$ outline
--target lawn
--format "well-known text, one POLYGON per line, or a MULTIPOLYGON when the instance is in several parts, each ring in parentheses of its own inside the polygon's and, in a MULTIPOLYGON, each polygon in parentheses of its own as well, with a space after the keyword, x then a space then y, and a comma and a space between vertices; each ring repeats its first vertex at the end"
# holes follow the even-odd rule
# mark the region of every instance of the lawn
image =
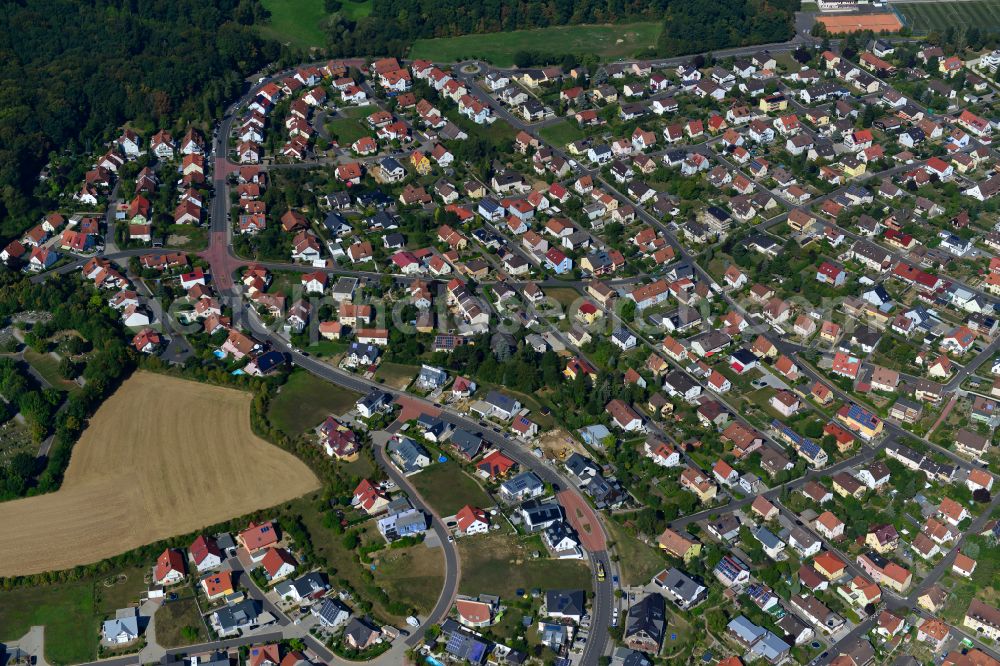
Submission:
POLYGON ((563 120, 538 130, 541 137, 556 147, 562 147, 569 143, 582 139, 586 136, 585 132, 574 122, 563 120))
POLYGON ((537 539, 515 537, 498 532, 459 539, 457 543, 462 564, 462 578, 460 584, 460 593, 474 595, 483 593, 499 595, 503 598, 513 598, 519 589, 529 592, 534 588, 545 589, 581 589, 589 591, 592 587, 591 572, 583 562, 571 560, 531 559, 531 551, 538 549, 537 539))
POLYGON ((367 107, 350 107, 339 111, 336 117, 326 122, 327 131, 343 146, 348 146, 360 138, 372 134, 370 128, 364 124, 364 119, 375 110, 367 107))
POLYGON ((329 383, 303 370, 297 369, 290 374, 287 381, 281 388, 277 396, 271 401, 268 412, 269 419, 280 429, 291 436, 299 435, 317 426, 329 415, 338 415, 352 408, 360 395, 329 383))
POLYGON ((418 368, 415 366, 400 364, 391 362, 384 362, 379 365, 374 376, 375 380, 395 389, 400 390, 408 386, 418 372, 418 368))
POLYGON ((409 478, 410 481, 423 498, 442 518, 454 515, 457 511, 467 504, 482 508, 490 507, 494 503, 477 482, 465 473, 455 461, 449 461, 445 463, 436 463, 409 478))
POLYGON ((94 612, 94 598, 92 582, 88 580, 60 585, 24 587, 0 593, 0 641, 8 641, 20 638, 34 625, 45 625, 45 656, 47 661, 54 664, 80 663, 96 658, 97 645, 98 619, 94 612))
POLYGON ((342 0, 341 5, 340 12, 344 17, 354 21, 368 16, 371 14, 373 6, 373 0, 342 0))
POLYGON ((113 617, 116 610, 137 604, 141 593, 148 589, 148 585, 144 580, 144 576, 150 571, 148 566, 128 568, 117 575, 108 576, 94 583, 94 589, 95 607, 100 614, 113 617))
POLYGON ((40 354, 28 348, 24 348, 24 358, 49 384, 58 389, 68 391, 75 391, 80 389, 79 385, 72 381, 66 380, 62 377, 59 371, 59 367, 60 361, 56 360, 50 353, 40 354))
POLYGON ((904 3, 893 3, 892 8, 900 16, 915 35, 924 34, 943 30, 950 26, 957 28, 974 26, 988 32, 1000 32, 1000 3, 995 0, 970 0, 961 2, 948 1, 938 2, 904 3))
POLYGON ((57 664, 86 661, 96 658, 100 622, 106 617, 114 617, 115 610, 139 603, 139 594, 148 588, 143 579, 148 567, 137 567, 123 570, 120 575, 107 577, 111 584, 105 585, 105 578, 96 581, 91 578, 67 584, 21 588, 0 594, 0 642, 19 638, 35 625, 45 625, 45 656, 50 663, 57 664))
POLYGON ((564 311, 567 311, 570 306, 582 298, 579 292, 571 288, 550 288, 545 290, 546 296, 553 298, 561 305, 564 311))
POLYGON ((610 537, 615 543, 615 551, 618 555, 623 585, 640 585, 648 583, 653 576, 665 568, 667 562, 657 549, 646 544, 633 537, 620 525, 614 521, 606 521, 610 537))
POLYGON ((594 54, 609 60, 633 56, 654 46, 661 29, 660 22, 644 22, 630 24, 562 26, 538 29, 421 40, 416 41, 408 55, 412 58, 423 58, 443 62, 455 61, 473 58, 486 60, 495 65, 505 67, 514 65, 514 54, 519 51, 539 52, 552 55, 553 62, 568 53, 579 55, 594 54))
POLYGON ((444 583, 444 566, 441 548, 430 549, 422 543, 405 548, 384 550, 375 556, 375 582, 386 591, 390 599, 408 604, 417 610, 418 615, 428 613, 434 606, 439 596, 444 583))
POLYGON ((192 591, 190 589, 178 592, 184 597, 164 603, 157 611, 155 615, 157 643, 164 647, 172 648, 201 643, 207 641, 209 637, 192 591), (197 636, 188 636, 190 629, 186 633, 184 628, 191 628, 196 631, 197 636))
MULTIPOLYGON (((303 49, 323 46, 326 42, 326 36, 321 27, 321 22, 326 16, 323 0, 262 0, 262 4, 271 13, 270 23, 259 27, 260 34, 265 37, 289 44, 293 47, 303 49)), ((348 0, 344 5, 371 4, 367 3, 355 3, 348 0)))

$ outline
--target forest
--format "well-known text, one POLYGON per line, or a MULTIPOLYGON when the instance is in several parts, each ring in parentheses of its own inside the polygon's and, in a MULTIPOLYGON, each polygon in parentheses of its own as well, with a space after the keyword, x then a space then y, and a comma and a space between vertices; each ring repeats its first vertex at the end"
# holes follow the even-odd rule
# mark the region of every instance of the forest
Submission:
MULTIPOLYGON (((664 20, 664 29, 658 44, 659 55, 670 56, 734 46, 788 40, 793 34, 793 14, 800 4, 800 0, 721 0, 709 3, 698 0, 552 0, 548 2, 533 0, 489 0, 473 3, 456 0, 374 0, 371 16, 354 21, 335 11, 326 25, 331 56, 402 54, 417 39, 576 24, 596 24, 643 20, 664 20)), ((339 3, 331 2, 327 7, 334 10, 339 3)))
MULTIPOLYGON (((39 465, 22 456, 6 469, 0 471, 0 500, 55 491, 61 483, 74 444, 93 413, 135 368, 135 354, 123 341, 124 334, 119 320, 105 304, 100 294, 92 292, 76 279, 53 280, 36 284, 10 273, 0 274, 0 320, 25 311, 51 312, 51 320, 34 327, 24 339, 39 352, 46 351, 44 338, 57 331, 72 330, 78 332, 92 350, 82 374, 86 381, 85 386, 65 398, 66 403, 58 414, 53 414, 61 399, 51 390, 39 390, 9 358, 0 362, 0 393, 23 414, 36 440, 52 434, 53 440, 48 457, 39 465)), ((14 409, 6 408, 5 417, 12 418, 14 409)))
POLYGON ((737 46, 786 41, 794 35, 794 12, 799 9, 800 0, 719 0, 715 2, 704 2, 700 0, 675 0, 668 3, 663 31, 660 36, 658 46, 659 55, 667 57, 737 46))
POLYGON ((33 224, 41 213, 55 207, 45 193, 49 189, 39 185, 39 174, 53 156, 96 151, 125 123, 181 131, 189 123, 210 121, 242 86, 244 78, 277 56, 277 46, 263 42, 250 27, 264 15, 256 0, 172 0, 168 2, 139 2, 135 0, 25 0, 6 4, 0 15, 0 166, 0 236, 11 237, 33 224))

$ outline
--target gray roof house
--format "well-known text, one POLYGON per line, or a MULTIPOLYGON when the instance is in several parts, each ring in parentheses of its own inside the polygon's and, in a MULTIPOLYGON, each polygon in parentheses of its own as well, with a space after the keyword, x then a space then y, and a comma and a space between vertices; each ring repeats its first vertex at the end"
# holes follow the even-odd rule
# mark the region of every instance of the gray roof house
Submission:
POLYGON ((445 650, 449 654, 463 663, 478 664, 484 663, 490 651, 490 644, 449 617, 441 625, 442 634, 447 638, 445 650))
POLYGON ((409 437, 399 437, 390 441, 387 446, 390 455, 404 474, 410 474, 430 465, 431 461, 428 452, 418 443, 409 437))
POLYGON ((519 474, 500 485, 500 493, 502 498, 507 502, 519 501, 537 497, 543 494, 545 490, 545 486, 539 477, 531 471, 526 471, 519 474))
POLYGON ((519 511, 527 531, 534 532, 542 530, 563 518, 563 512, 561 506, 556 502, 551 500, 547 501, 540 501, 536 499, 530 499, 522 504, 519 511))
POLYGON ((652 662, 646 654, 621 646, 614 650, 611 660, 611 666, 652 666, 652 662))
POLYGON ((687 610, 695 606, 705 598, 707 591, 706 587, 680 570, 673 567, 658 574, 654 577, 653 582, 663 589, 665 595, 681 609, 687 610))
POLYGON ((730 635, 745 647, 751 647, 764 636, 767 630, 754 624, 744 616, 740 615, 729 622, 727 629, 730 635))
POLYGON ((323 599, 323 603, 313 607, 312 612, 319 620, 320 624, 326 627, 335 627, 346 622, 350 617, 350 609, 342 602, 338 599, 332 598, 323 599))
POLYGON ((311 572, 291 581, 287 580, 279 583, 275 588, 280 598, 300 602, 307 599, 322 597, 331 587, 325 574, 318 572, 311 572))
POLYGON ((393 396, 383 391, 375 389, 367 395, 357 401, 356 406, 359 412, 363 417, 368 418, 374 414, 385 409, 391 405, 393 396))
POLYGON ((372 645, 380 638, 381 634, 380 630, 372 625, 368 621, 357 618, 352 618, 344 630, 344 639, 347 644, 354 649, 362 650, 372 645))
POLYGON ((769 630, 765 630, 764 634, 761 638, 751 649, 751 653, 759 656, 771 663, 777 663, 785 659, 791 647, 780 638, 769 630))
POLYGON ((630 607, 628 611, 623 638, 626 645, 633 649, 653 654, 660 652, 666 629, 665 604, 663 596, 657 593, 651 593, 630 607))
POLYGON ((258 601, 251 599, 247 599, 232 605, 227 606, 216 611, 213 616, 213 621, 220 636, 228 636, 236 634, 238 631, 254 627, 258 625, 259 610, 258 601))
POLYGON ((455 430, 450 439, 452 446, 466 459, 471 461, 478 456, 483 447, 483 441, 481 436, 460 428, 455 430))
POLYGON ((576 622, 580 621, 585 611, 585 592, 581 590, 550 590, 545 593, 544 614, 550 617, 571 619, 576 622))
POLYGON ((600 468, 590 459, 578 453, 573 452, 566 460, 564 464, 567 471, 579 482, 584 482, 601 474, 600 468))
POLYGON ((521 408, 521 404, 515 399, 496 391, 489 391, 485 398, 485 402, 492 408, 492 415, 505 420, 511 419, 521 408))
POLYGON ((416 386, 421 389, 432 390, 442 387, 447 380, 448 376, 446 371, 440 368, 423 364, 416 380, 416 386))
POLYGON ((421 414, 417 420, 417 424, 423 431, 425 437, 431 441, 438 442, 442 441, 451 428, 450 424, 438 417, 431 416, 426 414, 421 414))
POLYGON ((117 609, 115 618, 104 621, 102 628, 102 635, 105 642, 114 645, 121 645, 126 644, 138 638, 140 634, 140 618, 136 607, 117 609))

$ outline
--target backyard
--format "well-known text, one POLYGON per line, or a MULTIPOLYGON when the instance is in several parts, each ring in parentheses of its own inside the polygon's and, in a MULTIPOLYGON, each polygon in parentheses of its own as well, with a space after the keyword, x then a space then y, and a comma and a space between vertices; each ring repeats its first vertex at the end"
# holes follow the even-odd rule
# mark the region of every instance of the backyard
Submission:
POLYGON ((329 383, 303 370, 297 369, 290 374, 287 381, 270 403, 267 417, 282 431, 293 436, 299 435, 317 426, 328 416, 341 414, 351 409, 361 396, 355 393, 329 383))
POLYGON ((402 390, 411 382, 419 369, 415 366, 389 362, 382 362, 379 366, 374 376, 375 380, 397 390, 402 390))
POLYGON ((95 639, 98 628, 99 617, 95 615, 93 581, 80 581, 60 585, 25 587, 3 592, 0 596, 0 641, 16 640, 25 634, 34 625, 45 625, 45 658, 52 664, 64 664, 90 661, 96 657, 97 643, 95 639))
POLYGON ((385 550, 373 555, 375 583, 382 587, 393 601, 400 601, 417 609, 417 613, 425 613, 431 610, 439 597, 444 581, 444 568, 440 548, 430 550, 425 544, 421 543, 409 547, 385 550))
POLYGON ((566 120, 562 120, 539 130, 539 134, 547 141, 557 147, 562 147, 569 143, 576 141, 585 137, 584 131, 578 127, 577 123, 566 120))

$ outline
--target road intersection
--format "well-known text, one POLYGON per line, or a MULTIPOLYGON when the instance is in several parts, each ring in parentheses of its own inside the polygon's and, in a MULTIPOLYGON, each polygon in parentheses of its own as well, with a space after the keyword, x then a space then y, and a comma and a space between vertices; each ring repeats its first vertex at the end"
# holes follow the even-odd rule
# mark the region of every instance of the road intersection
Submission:
MULTIPOLYGON (((281 72, 263 77, 228 108, 217 129, 212 143, 214 195, 208 212, 209 248, 199 255, 210 264, 212 277, 221 297, 232 306, 234 325, 250 331, 254 338, 286 351, 291 363, 326 381, 363 394, 375 389, 387 391, 395 398, 404 397, 431 410, 433 403, 338 369, 290 346, 286 338, 263 324, 233 278, 240 268, 253 262, 272 270, 315 271, 315 267, 287 262, 251 261, 238 256, 234 250, 228 207, 230 187, 228 177, 238 166, 228 160, 229 139, 237 111, 251 101, 262 86, 288 73, 281 72)), ((375 433, 374 459, 393 481, 410 496, 416 506, 432 516, 431 527, 441 545, 445 561, 445 581, 437 602, 419 629, 374 662, 380 664, 401 663, 404 650, 420 643, 425 628, 446 618, 453 604, 461 576, 461 560, 444 524, 385 456, 384 441, 400 424, 393 424, 386 433, 375 433)), ((594 544, 607 543, 600 514, 594 512, 566 476, 508 439, 446 406, 441 417, 453 425, 481 433, 484 440, 561 491, 560 499, 565 505, 591 512, 586 521, 602 531, 594 544)), ((798 520, 781 502, 781 497, 811 481, 872 460, 888 443, 914 435, 895 424, 886 421, 887 436, 875 445, 863 446, 856 455, 824 469, 807 471, 803 476, 761 492, 790 520, 798 520)), ((591 631, 580 663, 593 664, 610 652, 609 628, 615 601, 612 580, 598 581, 595 575, 591 631)), ((640 219, 667 237, 680 259, 691 264, 700 280, 712 280, 671 227, 663 223, 604 178, 598 169, 580 166, 577 175, 589 175, 619 201, 633 205, 640 219)), ((992 510, 1000 506, 998 494, 947 556, 934 567, 926 578, 906 597, 887 596, 887 609, 915 611, 917 597, 950 570, 950 563, 968 534, 981 530, 992 510)), ((537 138, 545 123, 525 123, 483 90, 473 75, 456 62, 455 73, 475 95, 487 102, 504 122, 537 138)), ((748 497, 675 519, 670 527, 681 530, 692 523, 747 508, 755 497, 748 497)), ((959 390, 961 383, 1000 349, 1000 338, 981 351, 943 387, 949 392, 959 390)), ((771 333, 767 336, 779 351, 796 360, 808 378, 830 385, 801 355, 801 347, 771 333)), ((275 608, 279 631, 243 639, 220 641, 202 646, 207 649, 287 637, 290 620, 275 608)), ((111 234, 103 256, 116 261, 157 252, 143 249, 118 249, 111 234)), ((381 280, 387 273, 333 267, 320 269, 331 275, 381 280)), ((740 168, 714 149, 717 138, 689 148, 719 160, 736 174, 740 168)), ((590 567, 617 571, 606 548, 589 551, 590 567)), ((967 471, 973 466, 968 461, 922 437, 921 443, 967 471)), ((762 232, 782 222, 795 207, 776 196, 784 211, 757 226, 762 232)), ((335 163, 337 158, 289 165, 263 165, 260 169, 315 168, 335 163)), ((308 634, 304 639, 315 653, 330 663, 341 661, 308 634)), ((874 615, 853 628, 841 641, 864 636, 874 625, 874 615)), ((791 51, 808 40, 798 34, 792 42, 767 46, 772 52, 791 51)), ((751 322, 755 317, 726 292, 722 295, 728 306, 751 322)), ((757 46, 717 52, 716 57, 751 55, 765 47, 757 46)), ((536 285, 582 288, 586 283, 547 278, 536 285)), ((59 274, 78 270, 87 259, 81 258, 51 272, 59 274)), ((864 180, 893 176, 905 167, 899 167, 865 175, 864 180)), ((834 385, 831 390, 844 402, 855 402, 854 398, 834 385)), ((690 60, 686 57, 653 62, 658 66, 674 65, 690 60)), ((134 658, 100 662, 117 666, 136 663, 134 658)), ((980 648, 1000 659, 1000 653, 970 637, 980 648)), ((571 160, 560 146, 550 146, 555 155, 571 160)), ((645 277, 640 276, 611 282, 623 286, 645 277)), ((836 656, 831 648, 829 656, 813 663, 826 664, 836 656)), ((834 545, 816 533, 827 548, 839 553, 834 545)), ((403 282, 415 278, 393 274, 392 279, 403 282)), ((506 282, 517 290, 528 283, 506 282)), ((114 209, 108 208, 109 230, 114 209)), ((857 239, 857 235, 842 229, 847 237, 857 239)), ((176 655, 180 650, 167 650, 166 655, 176 655)), ((820 198, 832 197, 842 187, 820 198)), ((45 280, 48 273, 32 279, 45 280)), ((663 151, 651 154, 657 160, 663 151)), ((184 648, 187 654, 198 648, 184 648)))

